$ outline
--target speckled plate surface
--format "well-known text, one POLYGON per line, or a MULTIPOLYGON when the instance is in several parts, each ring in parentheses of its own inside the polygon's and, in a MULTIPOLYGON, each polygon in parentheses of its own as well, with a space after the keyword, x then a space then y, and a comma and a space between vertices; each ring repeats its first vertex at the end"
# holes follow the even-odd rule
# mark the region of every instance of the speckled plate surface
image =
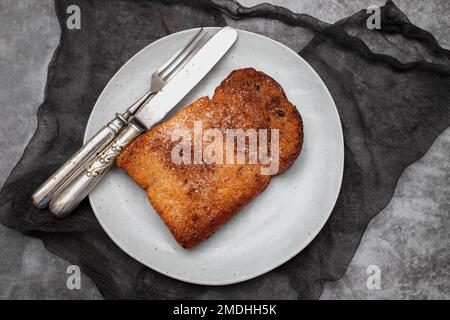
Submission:
MULTIPOLYGON (((151 268, 176 279, 198 284, 219 285, 236 283, 255 277, 271 270, 293 257, 309 244, 327 221, 339 193, 343 173, 344 153, 343 137, 339 116, 329 92, 315 71, 296 53, 274 40, 252 33, 239 31, 238 40, 230 51, 202 81, 177 107, 184 106, 202 96, 212 96, 215 87, 233 70, 250 66, 264 72, 279 82, 284 89, 288 98, 299 110, 303 118, 305 137, 302 153, 291 168, 283 174, 272 179, 267 189, 247 206, 234 218, 215 233, 212 237, 193 249, 185 250, 178 245, 147 199, 145 192, 122 171, 116 168, 112 169, 105 178, 90 195, 90 202, 98 220, 106 232, 119 247, 132 257, 151 268)), ((150 74, 193 35, 194 30, 187 30, 163 38, 147 46, 127 62, 110 81, 101 94, 90 116, 85 135, 85 141, 118 111, 123 111, 149 88, 150 74)))

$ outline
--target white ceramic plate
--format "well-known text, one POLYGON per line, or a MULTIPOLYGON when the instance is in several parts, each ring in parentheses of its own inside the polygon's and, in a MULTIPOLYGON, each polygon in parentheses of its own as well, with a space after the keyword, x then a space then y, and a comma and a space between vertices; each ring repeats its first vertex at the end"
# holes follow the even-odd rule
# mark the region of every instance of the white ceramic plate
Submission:
MULTIPOLYGON (((296 255, 312 241, 328 219, 339 193, 343 172, 344 151, 342 131, 339 116, 333 101, 326 87, 314 70, 296 53, 274 40, 249 32, 239 31, 238 40, 227 54, 189 95, 177 107, 184 106, 202 96, 212 95, 215 87, 233 70, 250 66, 264 72, 279 82, 284 89, 289 100, 298 107, 304 122, 304 144, 301 154, 292 167, 282 175, 273 178, 267 189, 249 204, 234 218, 215 233, 212 237, 193 249, 186 250, 180 247, 172 237, 169 231, 147 200, 145 192, 122 171, 114 167, 90 195, 90 202, 97 218, 106 232, 117 245, 132 257, 149 267, 168 276, 191 283, 214 285, 232 284, 258 276, 275 268, 296 255)), ((85 135, 85 141, 90 137, 108 120, 112 119, 116 111, 123 111, 149 88, 150 74, 193 35, 194 30, 187 30, 163 38, 147 46, 127 62, 110 81, 101 94, 90 116, 85 135)))

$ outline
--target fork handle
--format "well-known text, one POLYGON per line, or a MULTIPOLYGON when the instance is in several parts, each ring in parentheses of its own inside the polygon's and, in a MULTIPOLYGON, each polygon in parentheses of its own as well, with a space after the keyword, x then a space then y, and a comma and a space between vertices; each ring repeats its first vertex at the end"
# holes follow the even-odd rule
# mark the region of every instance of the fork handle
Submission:
POLYGON ((75 209, 78 205, 89 193, 102 178, 111 167, 122 150, 126 146, 138 136, 146 130, 132 122, 127 126, 110 145, 86 167, 78 172, 71 180, 58 191, 51 201, 49 207, 50 211, 57 217, 65 217, 75 209))
POLYGON ((32 198, 34 206, 40 209, 47 207, 51 199, 67 180, 71 176, 77 172, 80 168, 91 160, 116 137, 117 133, 129 122, 121 114, 117 114, 115 118, 102 128, 86 143, 50 177, 33 193, 32 198))
POLYGON ((123 113, 116 113, 116 117, 101 129, 86 143, 50 177, 33 193, 32 198, 33 205, 40 209, 46 208, 53 197, 62 186, 79 170, 92 160, 96 156, 117 136, 118 132, 128 124, 129 118, 135 114, 143 104, 157 92, 151 91, 147 92, 123 113))

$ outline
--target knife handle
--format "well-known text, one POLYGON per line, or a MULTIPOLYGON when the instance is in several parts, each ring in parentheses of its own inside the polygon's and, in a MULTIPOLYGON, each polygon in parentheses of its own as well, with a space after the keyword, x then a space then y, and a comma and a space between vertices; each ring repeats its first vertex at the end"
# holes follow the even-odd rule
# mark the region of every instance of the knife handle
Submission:
POLYGON ((101 129, 86 143, 50 177, 32 194, 32 201, 34 206, 40 209, 46 208, 52 198, 65 182, 82 167, 91 160, 118 135, 116 134, 129 122, 121 114, 117 114, 116 117, 101 129))
POLYGON ((49 209, 57 217, 64 217, 71 213, 78 205, 89 193, 107 172, 113 164, 123 148, 131 142, 144 131, 141 127, 130 121, 129 124, 106 149, 82 170, 75 174, 73 178, 57 192, 50 202, 49 209))
POLYGON ((46 208, 52 198, 63 185, 79 170, 92 160, 117 136, 118 132, 128 124, 130 117, 134 115, 144 103, 157 92, 149 90, 123 113, 116 113, 116 117, 101 129, 86 143, 49 178, 33 193, 32 198, 33 205, 40 209, 46 208))

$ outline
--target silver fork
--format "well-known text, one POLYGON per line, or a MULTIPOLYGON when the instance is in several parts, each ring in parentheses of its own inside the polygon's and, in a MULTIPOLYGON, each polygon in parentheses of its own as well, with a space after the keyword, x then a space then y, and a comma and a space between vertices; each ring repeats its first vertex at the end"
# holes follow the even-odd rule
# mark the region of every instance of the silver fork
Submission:
POLYGON ((152 74, 151 81, 150 90, 147 92, 123 113, 117 113, 114 119, 109 122, 102 128, 50 177, 33 193, 32 198, 34 206, 41 209, 47 207, 53 196, 81 169, 102 151, 118 134, 122 128, 126 127, 131 116, 135 114, 152 96, 162 89, 167 82, 185 65, 201 46, 200 45, 206 34, 202 32, 204 28, 200 28, 198 32, 194 35, 184 47, 176 52, 172 57, 152 74))

